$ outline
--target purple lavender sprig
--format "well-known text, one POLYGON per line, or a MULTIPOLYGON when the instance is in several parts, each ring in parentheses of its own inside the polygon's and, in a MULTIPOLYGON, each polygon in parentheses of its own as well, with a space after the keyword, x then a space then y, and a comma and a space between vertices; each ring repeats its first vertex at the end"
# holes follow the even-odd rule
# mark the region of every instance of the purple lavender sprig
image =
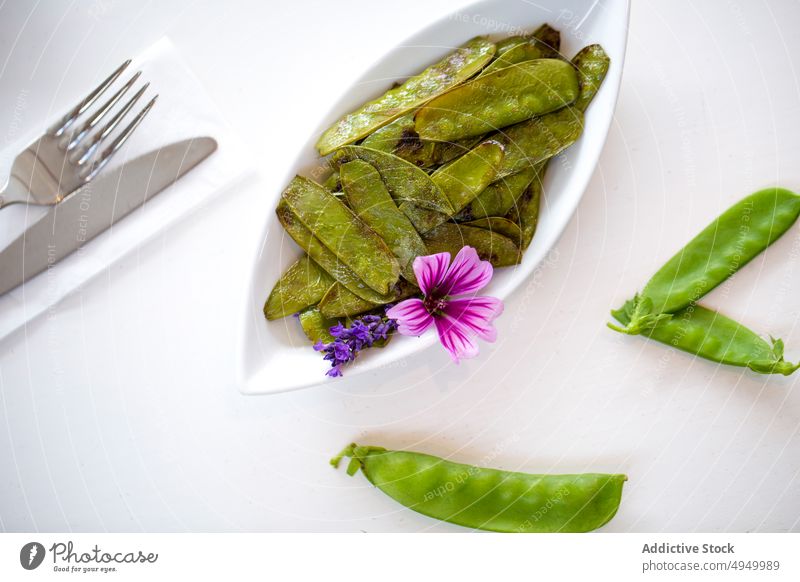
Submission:
POLYGON ((327 343, 319 341, 313 346, 316 351, 324 353, 324 360, 331 362, 331 369, 325 373, 332 378, 342 376, 341 366, 354 360, 361 350, 372 347, 375 342, 387 339, 389 335, 397 329, 397 324, 395 320, 376 315, 365 315, 352 321, 350 326, 346 327, 339 323, 329 329, 329 333, 334 337, 334 341, 327 343))

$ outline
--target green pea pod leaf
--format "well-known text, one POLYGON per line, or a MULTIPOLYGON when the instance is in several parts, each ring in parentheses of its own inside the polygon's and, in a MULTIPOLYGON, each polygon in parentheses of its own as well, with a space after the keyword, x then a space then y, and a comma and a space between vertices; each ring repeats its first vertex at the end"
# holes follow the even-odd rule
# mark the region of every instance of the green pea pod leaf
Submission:
POLYGON ((476 78, 432 100, 420 109, 415 116, 416 131, 422 139, 441 141, 453 141, 497 130, 561 108, 573 102, 578 97, 579 87, 576 71, 571 64, 555 59, 538 59, 509 66, 490 74, 476 78))
POLYGON ((494 43, 482 38, 475 38, 420 74, 410 78, 399 86, 389 90, 380 97, 368 103, 337 121, 322 134, 316 146, 321 155, 327 155, 342 146, 355 142, 407 112, 418 107, 427 101, 451 89, 477 73, 490 61, 496 49, 494 43))
POLYGON ((417 452, 387 450, 380 447, 362 447, 352 443, 330 462, 335 468, 343 456, 352 457, 347 472, 351 476, 360 468, 365 477, 380 490, 404 506, 433 518, 468 527, 500 532, 584 532, 598 529, 617 513, 626 475, 593 473, 565 475, 532 474, 506 471, 457 463, 438 457, 417 452))
POLYGON ((296 313, 319 302, 329 287, 333 284, 334 280, 308 256, 304 255, 289 267, 274 286, 264 306, 264 315, 269 320, 279 319, 296 313))

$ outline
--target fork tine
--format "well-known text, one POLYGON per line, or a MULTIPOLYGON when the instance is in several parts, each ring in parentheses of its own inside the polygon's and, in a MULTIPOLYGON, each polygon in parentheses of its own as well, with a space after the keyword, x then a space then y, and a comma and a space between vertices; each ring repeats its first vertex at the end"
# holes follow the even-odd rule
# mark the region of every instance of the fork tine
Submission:
POLYGON ((86 135, 116 104, 133 85, 140 76, 142 71, 138 71, 104 104, 84 122, 76 132, 71 137, 69 142, 66 147, 67 151, 73 150, 86 135))
POLYGON ((155 95, 150 101, 122 131, 105 150, 104 149, 97 161, 85 169, 86 174, 83 178, 84 182, 88 182, 94 178, 110 160, 114 155, 125 143, 154 105, 159 95, 155 95))
POLYGON ((57 137, 63 135, 64 131, 74 123, 76 119, 102 95, 114 82, 130 64, 132 60, 128 59, 76 106, 59 121, 56 125, 51 128, 50 133, 57 137))
POLYGON ((79 165, 83 165, 92 156, 102 140, 106 138, 118 125, 125 116, 140 98, 151 83, 147 83, 137 91, 137 92, 112 118, 104 127, 91 138, 90 142, 83 147, 76 150, 75 158, 78 159, 73 162, 79 165))

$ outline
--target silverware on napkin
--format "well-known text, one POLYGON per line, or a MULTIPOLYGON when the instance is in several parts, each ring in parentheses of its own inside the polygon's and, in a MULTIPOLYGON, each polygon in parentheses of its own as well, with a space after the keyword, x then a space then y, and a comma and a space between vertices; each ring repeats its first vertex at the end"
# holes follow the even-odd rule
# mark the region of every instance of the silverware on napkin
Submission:
POLYGON ((128 60, 124 63, 44 134, 32 143, 15 158, 8 181, 0 193, 0 208, 15 203, 24 203, 37 205, 53 205, 96 177, 100 171, 127 141, 154 105, 158 96, 153 97, 112 140, 111 136, 122 121, 128 118, 128 114, 147 89, 150 83, 145 84, 123 105, 117 110, 117 105, 140 77, 141 72, 136 73, 99 107, 93 108, 94 104, 115 82, 132 61, 128 60), (96 130, 97 125, 111 116, 101 128, 96 130), (109 142, 105 148, 99 147, 109 142), (89 116, 80 121, 85 114, 89 116))
POLYGON ((216 150, 218 144, 212 137, 198 137, 177 142, 142 155, 86 184, 54 206, 39 220, 31 225, 0 253, 0 295, 40 273, 77 249, 154 196, 174 183, 216 150))

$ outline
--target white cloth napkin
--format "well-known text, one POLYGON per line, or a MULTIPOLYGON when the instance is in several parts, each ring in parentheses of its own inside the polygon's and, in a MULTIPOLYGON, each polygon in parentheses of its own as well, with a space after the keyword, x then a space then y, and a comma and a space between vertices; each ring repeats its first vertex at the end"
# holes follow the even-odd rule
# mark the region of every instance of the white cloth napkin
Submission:
MULTIPOLYGON (((143 206, 40 275, 0 297, 0 340, 37 316, 178 219, 244 177, 251 166, 245 149, 228 127, 219 111, 168 38, 162 38, 136 58, 123 75, 124 80, 138 70, 142 71, 142 80, 152 83, 138 106, 142 106, 157 92, 159 97, 156 105, 125 146, 109 165, 110 169, 153 149, 190 137, 211 136, 218 141, 218 150, 175 184, 154 197, 143 206)), ((47 208, 17 205, 0 210, 0 250, 16 238, 26 227, 40 219, 48 212, 47 208)), ((32 134, 0 152, 0 175, 8 176, 12 159, 38 135, 32 134)), ((65 111, 73 104, 65 104, 65 111)))

